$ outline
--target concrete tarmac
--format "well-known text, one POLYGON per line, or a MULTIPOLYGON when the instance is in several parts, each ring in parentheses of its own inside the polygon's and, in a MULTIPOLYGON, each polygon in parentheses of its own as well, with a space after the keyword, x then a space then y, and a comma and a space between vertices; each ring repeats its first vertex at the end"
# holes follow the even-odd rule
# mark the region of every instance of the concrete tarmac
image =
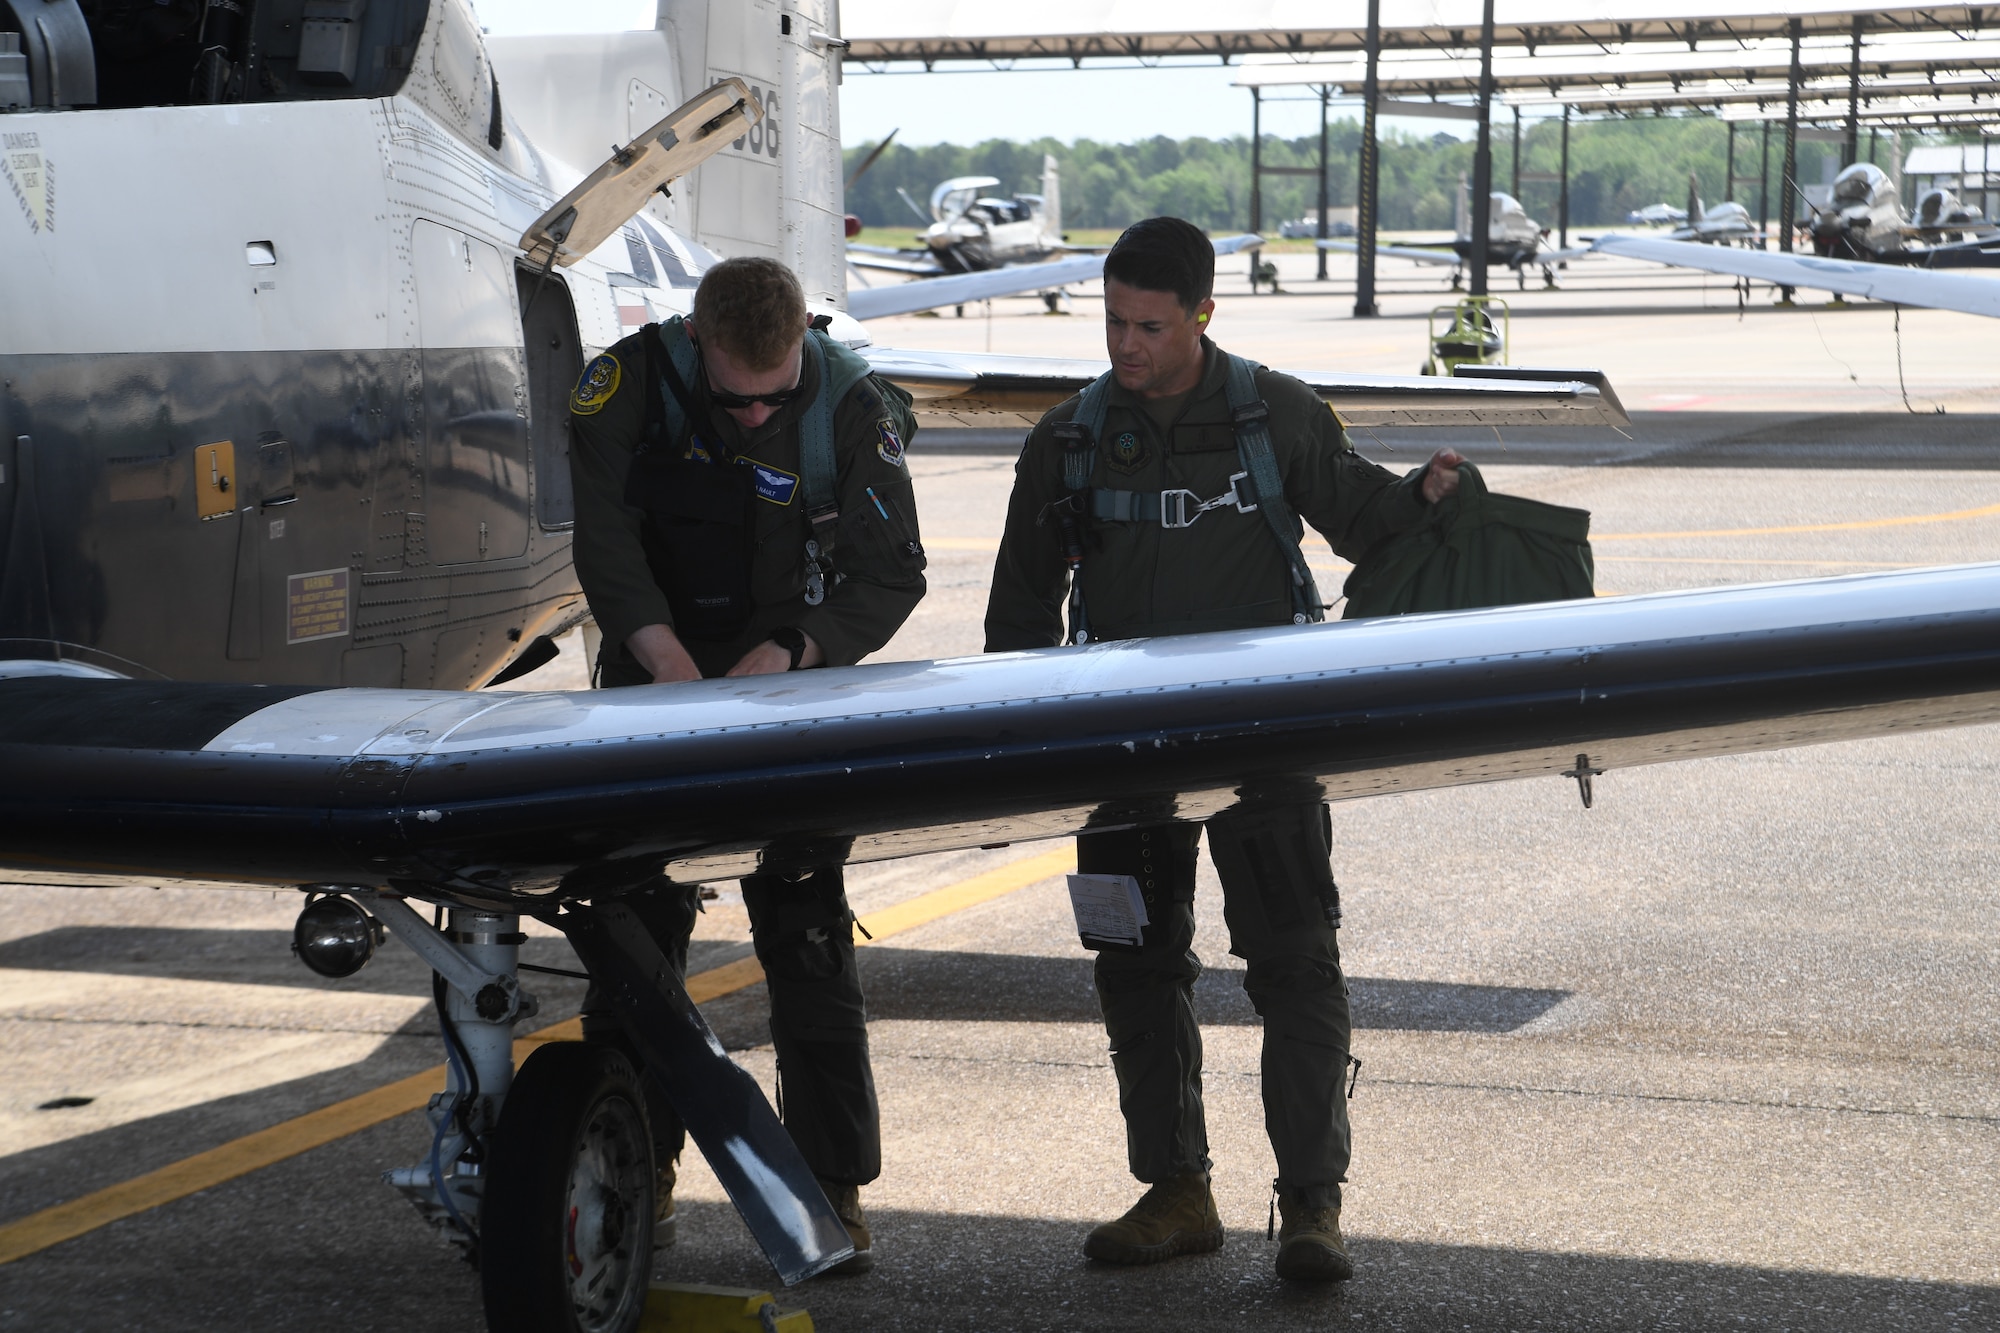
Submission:
MULTIPOLYGON (((823 1330, 1058 1329, 1984 1330, 2000 1327, 2000 935, 1995 728, 1611 772, 1587 812, 1561 779, 1389 797, 1333 809, 1356 1025, 1355 1162, 1343 1219, 1359 1271, 1350 1285, 1304 1289, 1277 1280, 1264 1234, 1272 1166, 1258 1098, 1259 1036, 1206 862, 1198 905, 1209 1129, 1227 1245, 1217 1255, 1122 1271, 1083 1260, 1083 1232, 1135 1200, 1092 983, 1059 880, 1050 879, 862 950, 885 1127, 885 1175, 863 1193, 878 1238, 877 1272, 786 1292, 823 1330)), ((1615 312, 1618 293, 1526 293, 1514 324, 1566 352, 1597 345, 1625 401, 1649 413, 1610 457, 1554 435, 1465 442, 1497 489, 1591 509, 1601 595, 2000 558, 2000 439, 1980 411, 2000 407, 1988 325, 1905 311, 1902 332, 1942 368, 1912 384, 1948 405, 1945 417, 1890 412, 1777 337, 1811 327, 1802 312, 1700 310, 1697 285, 1644 295, 1673 313, 1615 312), (1687 330, 1646 353, 1637 340, 1660 325, 1687 330), (1671 412, 1658 400, 1677 391, 1703 406, 1671 412)), ((359 977, 327 984, 286 955, 295 894, 0 886, 0 1224, 438 1063, 426 971, 393 941, 359 977)), ((0 1330, 480 1329, 477 1278, 376 1175, 423 1152, 426 1130, 413 1113, 0 1267, 0 1330)), ((1012 465, 1003 445, 920 437, 913 451, 932 592, 882 658, 974 653, 1012 465)), ((1342 294, 1247 298, 1226 287, 1218 337, 1274 363, 1403 370, 1422 319, 1345 320, 1342 294), (1365 365, 1368 339, 1396 345, 1365 365)), ((660 1257, 663 1279, 768 1287, 771 1274, 697 1154, 684 1159, 680 1244, 660 1257)), ((853 868, 849 884, 862 915, 1045 849, 1024 846, 853 868)), ((773 1072, 760 985, 708 1005, 717 1032, 768 1090, 773 1072)), ((725 885, 699 927, 693 971, 749 954, 740 898, 725 885)), ((1096 314, 1084 296, 1073 319, 996 314, 994 339, 1088 344, 1096 314)), ((942 347, 985 336, 969 317, 903 321, 882 341, 942 347)), ((1819 319, 1871 347, 1893 313, 1859 306, 1819 319)), ((575 640, 521 688, 576 688, 584 678, 575 640)), ((1359 442, 1393 467, 1415 466, 1438 436, 1359 442)), ((577 983, 534 976, 549 1022, 575 1013, 577 983)), ((535 927, 525 958, 565 966, 568 946, 535 927)), ((1347 566, 1322 545, 1311 552, 1330 591, 1347 566)))

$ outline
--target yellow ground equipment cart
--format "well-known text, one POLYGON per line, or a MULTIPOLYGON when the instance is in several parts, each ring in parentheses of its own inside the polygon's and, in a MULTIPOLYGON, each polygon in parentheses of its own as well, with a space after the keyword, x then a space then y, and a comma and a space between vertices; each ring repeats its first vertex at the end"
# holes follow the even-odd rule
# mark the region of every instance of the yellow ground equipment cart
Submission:
POLYGON ((1450 376, 1460 364, 1490 365, 1507 363, 1510 313, 1506 301, 1496 297, 1465 297, 1455 304, 1435 307, 1429 317, 1430 354, 1419 374, 1450 376))

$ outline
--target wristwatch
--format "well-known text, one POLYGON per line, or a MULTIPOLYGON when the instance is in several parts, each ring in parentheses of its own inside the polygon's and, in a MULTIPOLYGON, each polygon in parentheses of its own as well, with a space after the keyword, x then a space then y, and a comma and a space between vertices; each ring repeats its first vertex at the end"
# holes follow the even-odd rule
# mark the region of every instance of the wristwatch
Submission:
POLYGON ((789 670, 799 670, 807 645, 807 639, 802 631, 792 626, 781 626, 772 630, 768 636, 770 641, 787 650, 791 656, 789 670))

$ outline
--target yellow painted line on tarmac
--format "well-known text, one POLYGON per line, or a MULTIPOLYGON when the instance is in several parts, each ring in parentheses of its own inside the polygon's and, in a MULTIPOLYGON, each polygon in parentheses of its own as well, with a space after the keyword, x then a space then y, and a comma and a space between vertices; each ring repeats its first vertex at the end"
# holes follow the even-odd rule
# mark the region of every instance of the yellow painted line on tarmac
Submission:
POLYGON ((1593 534, 1592 542, 1752 536, 1849 531, 1955 522, 2000 515, 2000 503, 1977 508, 1922 515, 1914 515, 1820 524, 1692 531, 1593 534))
MULTIPOLYGON (((437 1066, 264 1129, 0 1227, 0 1266, 102 1227, 243 1176, 424 1107, 445 1082, 445 1065, 437 1066)), ((1074 851, 1068 847, 1020 860, 867 915, 859 923, 875 941, 902 933, 1074 869, 1074 851)), ((689 976, 686 989, 698 1005, 761 983, 765 976, 755 957, 748 957, 689 976)), ((517 1067, 535 1048, 547 1042, 581 1039, 581 1019, 572 1019, 517 1038, 513 1052, 517 1067)))
MULTIPOLYGON (((1977 508, 1936 513, 1817 524, 1726 529, 1592 534, 1591 542, 1733 537, 1850 531, 1955 522, 2000 516, 2000 503, 1977 508)), ((926 538, 927 549, 947 551, 998 552, 998 539, 948 538, 926 538)), ((1773 560, 1758 563, 1781 563, 1773 560)))
POLYGON ((1595 563, 1687 564, 1692 565, 1741 565, 1818 568, 1846 568, 1866 570, 1880 570, 1925 567, 1919 562, 1889 562, 1822 560, 1786 560, 1745 557, 1730 558, 1710 557, 1636 556, 1631 557, 1595 556, 1595 563))

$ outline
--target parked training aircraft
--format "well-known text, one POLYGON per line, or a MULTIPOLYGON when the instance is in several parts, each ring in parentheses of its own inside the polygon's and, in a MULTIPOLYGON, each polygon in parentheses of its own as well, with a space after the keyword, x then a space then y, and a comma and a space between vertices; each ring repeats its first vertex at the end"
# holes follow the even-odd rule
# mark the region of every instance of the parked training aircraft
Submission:
POLYGON ((922 248, 906 249, 849 244, 850 263, 855 267, 922 276, 982 271, 1013 264, 1036 263, 1069 249, 1062 234, 1058 161, 1051 155, 1044 155, 1041 194, 1001 195, 999 178, 988 176, 956 177, 940 183, 930 195, 928 215, 906 193, 898 192, 927 229, 918 238, 922 248))
POLYGON ((1719 243, 1763 241, 1763 233, 1751 217, 1746 207, 1734 201, 1727 201, 1705 208, 1700 197, 1698 182, 1694 174, 1690 172, 1688 209, 1682 215, 1686 224, 1667 234, 1667 239, 1719 243))
MULTIPOLYGON (((1520 202, 1504 192, 1493 191, 1489 201, 1488 264, 1514 270, 1519 287, 1525 290, 1527 269, 1532 265, 1541 267, 1545 287, 1555 287, 1554 267, 1588 255, 1590 248, 1543 249, 1550 231, 1528 216, 1520 202)), ((1427 264, 1451 266, 1450 288, 1461 289, 1472 251, 1472 231, 1468 184, 1461 178, 1455 238, 1447 246, 1376 246, 1375 254, 1427 264)), ((1356 241, 1327 239, 1317 242, 1322 249, 1352 252, 1359 250, 1356 241)))
POLYGON ((1690 211, 1662 202, 1628 212, 1627 222, 1631 224, 1659 226, 1687 222, 1690 211))
POLYGON ((1931 190, 1920 201, 1915 223, 1905 213, 1898 187, 1882 169, 1870 163, 1854 163, 1837 174, 1826 207, 1814 209, 1808 224, 1815 252, 1826 257, 1942 268, 2000 266, 1994 247, 2000 244, 2000 228, 1996 228, 1946 190, 1931 190))

